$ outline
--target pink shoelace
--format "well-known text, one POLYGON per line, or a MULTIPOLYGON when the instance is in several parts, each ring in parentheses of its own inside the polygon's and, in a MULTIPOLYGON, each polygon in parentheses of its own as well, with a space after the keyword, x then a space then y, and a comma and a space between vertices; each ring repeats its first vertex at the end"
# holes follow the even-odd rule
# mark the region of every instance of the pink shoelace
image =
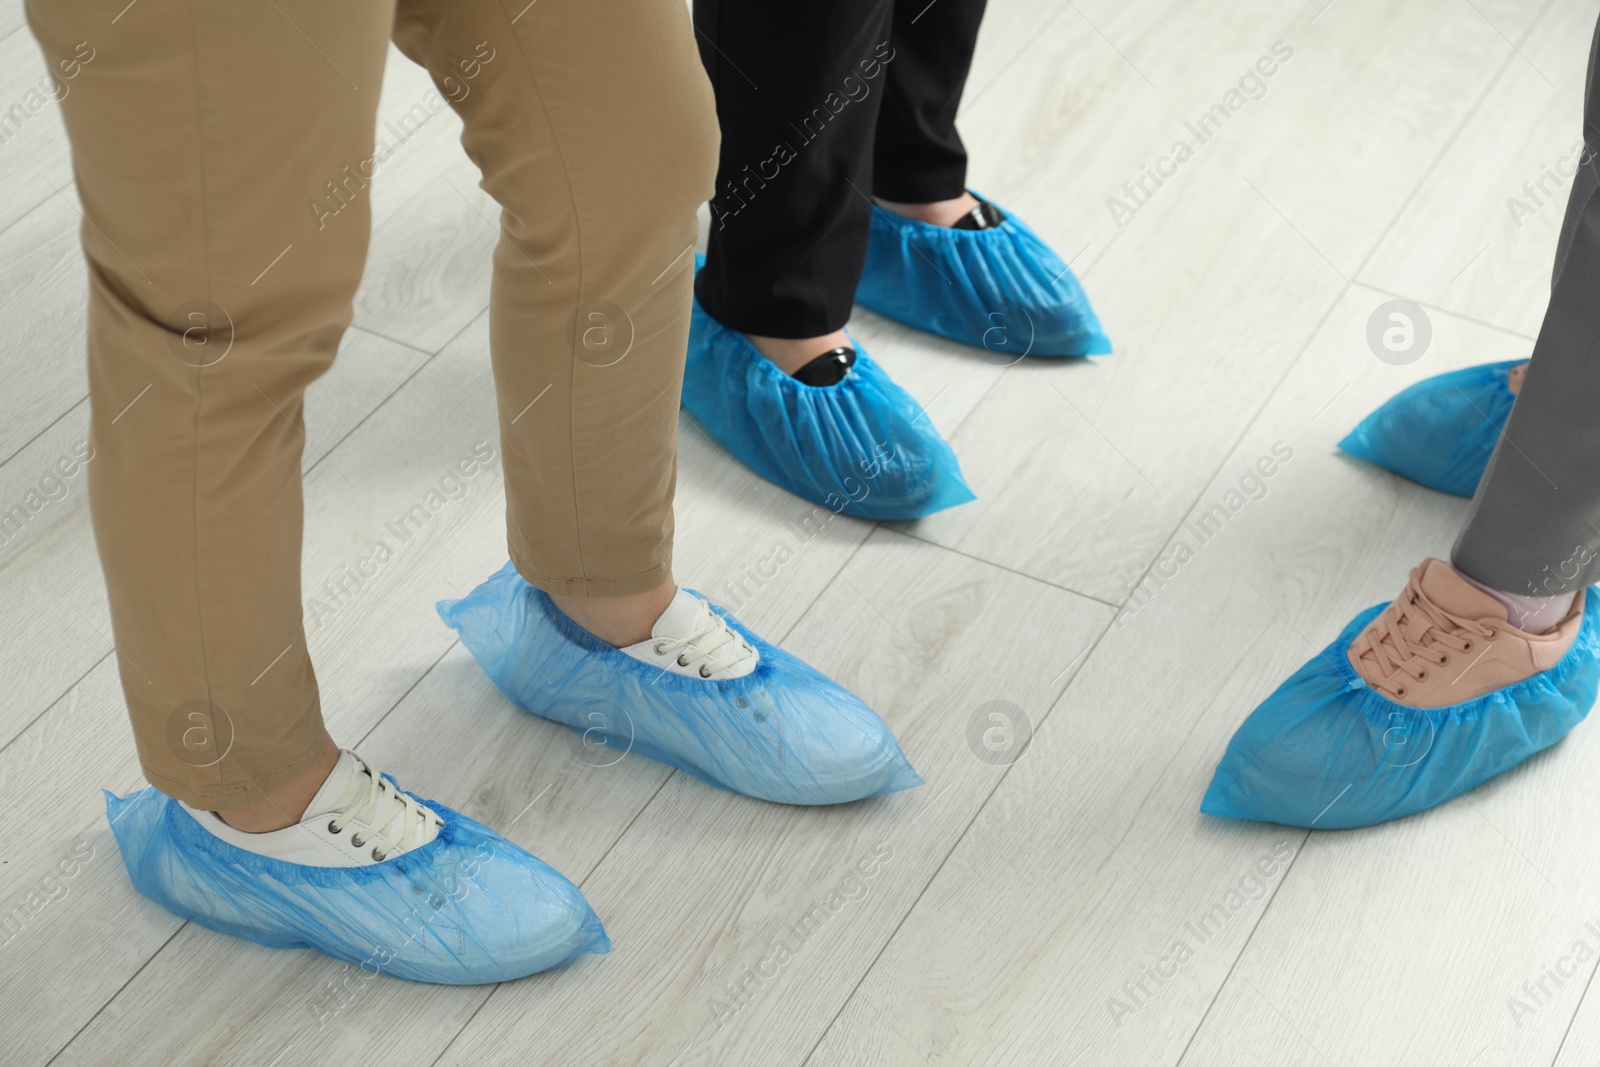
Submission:
POLYGON ((1428 599, 1420 585, 1422 567, 1412 570, 1406 591, 1377 617, 1351 644, 1356 663, 1371 666, 1369 684, 1395 697, 1406 696, 1405 677, 1424 682, 1430 665, 1449 666, 1453 652, 1467 653, 1475 649, 1476 639, 1491 640, 1499 633, 1495 626, 1449 615, 1428 599), (1404 624, 1409 621, 1426 623, 1414 638, 1406 636, 1404 624))

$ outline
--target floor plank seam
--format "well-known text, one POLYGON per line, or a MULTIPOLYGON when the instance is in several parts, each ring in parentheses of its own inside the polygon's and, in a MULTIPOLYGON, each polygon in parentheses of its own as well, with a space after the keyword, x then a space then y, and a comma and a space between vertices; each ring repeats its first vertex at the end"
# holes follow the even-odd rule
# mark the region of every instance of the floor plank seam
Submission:
MULTIPOLYGON (((1013 763, 1006 766, 989 791, 975 809, 972 816, 956 837, 949 850, 930 874, 914 900, 910 903, 846 997, 833 1017, 822 1027, 817 1040, 798 1063, 800 1067, 807 1067, 811 1058, 859 990, 862 983, 871 975, 882 955, 886 951, 950 859, 959 848, 1017 765, 1013 763)), ((1045 728, 1073 684, 1093 657, 1094 652, 1111 628, 1109 621, 1091 644, 1086 654, 1080 653, 1082 661, 1063 686, 1056 699, 1048 705, 1035 731, 1036 735, 1045 728)), ((920 1056, 922 1050, 913 1048, 920 1056)))
MULTIPOLYGON (((361 333, 409 349, 430 359, 451 342, 447 341, 439 349, 431 350, 386 334, 367 326, 352 322, 347 329, 361 333)), ((452 341, 458 336, 487 309, 486 305, 473 314, 467 324, 450 336, 452 341)))
POLYGON ((78 408, 87 402, 89 398, 87 392, 81 396, 59 415, 21 444, 8 456, 0 461, 0 471, 20 457, 20 455, 78 408))
POLYGON ((426 350, 389 337, 366 328, 352 325, 351 328, 422 354, 426 357, 414 370, 394 386, 383 399, 319 456, 304 472, 305 477, 321 465, 326 458, 372 418, 424 369, 429 366, 433 358, 448 348, 486 315, 488 310, 486 306, 476 313, 438 349, 431 353, 426 350))
POLYGON ((1122 605, 1099 596, 1015 568, 991 559, 923 537, 917 533, 891 525, 882 527, 887 531, 954 554, 1060 591, 1076 597, 1096 602, 1119 611, 1122 605))
MULTIPOLYGON (((0 238, 41 208, 51 200, 51 196, 47 196, 35 202, 10 222, 0 228, 0 238)), ((69 180, 63 188, 63 195, 66 188, 72 187, 74 183, 69 180)))
MULTIPOLYGON (((1544 6, 1540 8, 1515 44, 1507 40, 1513 50, 1502 62, 1499 68, 1488 80, 1485 87, 1446 140, 1430 165, 1422 171, 1418 180, 1352 275, 1353 280, 1358 281, 1397 224, 1427 183, 1427 177, 1436 172, 1448 153, 1481 109, 1484 102, 1505 77, 1510 65, 1521 53, 1521 47, 1544 19, 1556 0, 1545 0, 1544 6)), ((1484 21, 1499 33, 1498 29, 1485 16, 1484 21)))
POLYGON ((968 119, 970 111, 996 86, 1002 82, 1018 61, 1030 51, 1038 42, 1046 37, 1051 27, 1072 5, 1071 0, 1064 1, 1049 18, 1045 20, 1029 38, 1026 44, 1012 55, 1005 65, 1005 69, 994 77, 976 93, 969 96, 965 94, 958 107, 957 122, 968 119))
MULTIPOLYGON (((601 867, 606 859, 624 839, 638 821, 651 807, 670 781, 680 773, 675 767, 662 780, 655 790, 636 811, 632 817, 585 873, 572 881, 581 889, 601 867)), ((439 1063, 466 1031, 472 1022, 505 983, 497 983, 494 987, 430 1064, 434 1067, 439 1063)))
POLYGON ((1590 975, 1586 981, 1582 992, 1576 1001, 1572 1015, 1569 1019, 1551 1061, 1551 1067, 1560 1062, 1561 1056, 1572 1029, 1593 985, 1596 974, 1600 969, 1600 960, 1595 966, 1591 968, 1590 975))
POLYGON ((1536 336, 1518 331, 1505 326, 1480 319, 1387 288, 1362 281, 1357 277, 1356 284, 1364 288, 1389 296, 1408 300, 1429 311, 1446 316, 1531 343, 1537 340, 1536 336))
POLYGON ((51 1067, 61 1055, 71 1047, 81 1035, 89 1030, 100 1016, 138 977, 160 954, 189 924, 186 920, 180 920, 179 924, 165 941, 155 949, 115 991, 104 999, 83 1025, 69 1037, 45 1063, 42 1067, 51 1067))
POLYGON ((1293 868, 1298 861, 1314 831, 1307 830, 1302 836, 1300 845, 1271 893, 1247 936, 1215 991, 1177 1058, 1173 1062, 1173 1067, 1181 1067, 1190 1049, 1202 1030, 1216 1003, 1227 986, 1239 963, 1243 960, 1249 945, 1270 910, 1272 903, 1287 884, 1293 868))
POLYGON ((106 659, 115 654, 115 649, 103 654, 85 669, 82 674, 54 699, 46 704, 35 717, 25 724, 9 739, 0 745, 0 757, 14 743, 29 732, 41 720, 53 710, 92 674, 106 659))

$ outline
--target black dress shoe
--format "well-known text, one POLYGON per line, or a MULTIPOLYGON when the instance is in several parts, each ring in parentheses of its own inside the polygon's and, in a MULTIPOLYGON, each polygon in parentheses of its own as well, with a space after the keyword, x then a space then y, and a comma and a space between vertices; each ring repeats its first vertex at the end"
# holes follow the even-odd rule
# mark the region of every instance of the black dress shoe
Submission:
POLYGON ((843 380, 856 361, 856 350, 851 347, 837 347, 813 359, 794 372, 791 377, 807 385, 817 387, 831 386, 843 380))
POLYGON ((997 227, 1004 222, 1006 217, 1003 212, 994 205, 972 194, 978 201, 977 206, 950 227, 965 230, 983 230, 997 227))

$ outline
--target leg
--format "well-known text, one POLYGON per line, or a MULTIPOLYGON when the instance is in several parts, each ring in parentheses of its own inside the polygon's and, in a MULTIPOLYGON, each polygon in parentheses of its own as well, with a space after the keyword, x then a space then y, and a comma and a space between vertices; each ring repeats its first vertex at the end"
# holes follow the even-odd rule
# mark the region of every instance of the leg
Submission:
POLYGON ((603 929, 575 886, 516 846, 475 824, 435 811, 327 738, 300 622, 302 392, 330 363, 347 324, 366 249, 374 116, 393 12, 385 3, 330 8, 298 0, 262 5, 194 5, 171 0, 144 0, 107 27, 102 7, 88 23, 77 5, 32 4, 29 18, 52 64, 72 54, 84 62, 64 108, 85 215, 84 242, 90 269, 91 507, 111 604, 120 665, 145 774, 158 788, 108 800, 108 817, 134 887, 181 918, 276 948, 311 944, 339 959, 421 981, 468 983, 516 978, 607 946, 603 929), (438 887, 464 870, 482 892, 446 896, 438 887), (421 915, 458 933, 456 938, 423 937, 412 924, 421 915))
POLYGON ((725 450, 783 489, 832 509, 871 518, 911 519, 971 499, 953 455, 915 400, 896 385, 845 332, 865 254, 871 213, 871 143, 893 50, 888 40, 891 0, 826 0, 821 7, 784 0, 698 0, 694 8, 703 59, 715 89, 723 139, 707 259, 698 279, 683 406, 725 450))
MULTIPOLYGON (((1593 417, 1595 400, 1600 399, 1600 327, 1596 320, 1594 294, 1600 291, 1600 185, 1596 175, 1595 142, 1590 142, 1569 200, 1548 307, 1524 381, 1451 556, 1458 569, 1487 586, 1516 595, 1542 597, 1570 595, 1600 579, 1600 426, 1593 417)), ((1591 56, 1585 133, 1600 124, 1600 88, 1595 82, 1600 37, 1591 56)))
POLYGON ((954 124, 985 9, 985 0, 941 0, 931 5, 924 0, 896 0, 891 39, 896 61, 889 66, 874 146, 873 194, 901 213, 936 225, 949 226, 972 211, 978 202, 965 191, 967 154, 954 124))
POLYGON ((1597 173, 1595 149, 1586 143, 1581 149, 1572 189, 1569 194, 1569 201, 1565 211, 1552 271, 1552 290, 1558 282, 1569 251, 1582 223, 1584 213, 1600 183, 1597 173))
POLYGON ((555 0, 537 5, 401 0, 394 40, 408 56, 425 66, 464 120, 463 147, 483 172, 482 185, 503 207, 490 310, 491 348, 500 407, 511 558, 527 580, 554 595, 622 598, 670 585, 677 412, 688 323, 696 208, 711 192, 715 129, 710 94, 698 67, 686 18, 660 2, 555 0))
MULTIPOLYGON (((1342 449, 1428 487, 1457 496, 1473 497, 1500 442, 1529 366, 1526 359, 1450 371, 1413 384, 1368 416, 1339 444, 1342 449)), ((1591 246, 1596 227, 1591 214, 1600 180, 1593 140, 1581 146, 1552 270, 1552 309, 1568 255, 1580 234, 1586 234, 1591 246)), ((1572 301, 1572 289, 1566 288, 1562 299, 1572 301)))
POLYGON ((352 166, 370 155, 390 15, 384 4, 334 8, 300 2, 261 7, 146 0, 109 28, 76 5, 30 3, 29 18, 52 66, 85 47, 94 52, 62 102, 86 221, 83 234, 90 275, 91 509, 108 591, 119 665, 144 773, 155 787, 200 808, 225 809, 254 803, 315 767, 328 745, 302 625, 300 575, 303 390, 330 365, 350 313, 367 246, 368 204, 352 166), (325 200, 343 208, 332 218, 307 206, 325 200), (319 60, 301 32, 320 42, 330 61, 319 60))
MULTIPOLYGON (((1600 540, 1600 432, 1591 414, 1600 393, 1600 355, 1593 295, 1600 287, 1600 201, 1592 175, 1575 182, 1550 302, 1529 368, 1454 550, 1452 564, 1430 559, 1416 568, 1400 598, 1358 616, 1320 657, 1312 659, 1257 708, 1234 736, 1201 806, 1213 814, 1332 828, 1366 825, 1410 814, 1452 799, 1558 741, 1588 713, 1600 682, 1600 613, 1586 602, 1585 588, 1600 576, 1595 547, 1600 540)), ((1586 109, 1586 135, 1592 136, 1600 102, 1594 76, 1600 48, 1598 27, 1586 109)))
POLYGON ((586 752, 598 740, 671 763, 731 789, 793 803, 832 803, 903 788, 918 781, 883 721, 853 696, 728 619, 703 598, 672 585, 669 563, 677 407, 688 325, 696 207, 711 191, 716 143, 712 104, 685 18, 658 0, 543 0, 536 6, 485 0, 400 0, 395 39, 405 53, 425 65, 464 118, 464 144, 504 212, 491 310, 491 339, 502 418, 512 562, 442 614, 498 686, 524 708, 582 732, 586 752), (630 613, 605 611, 606 602, 633 602, 631 636, 596 625, 630 613))
POLYGON ((821 5, 751 0, 697 0, 693 13, 701 38, 701 55, 713 85, 723 137, 706 266, 695 286, 700 303, 716 321, 734 330, 766 337, 797 339, 834 334, 847 323, 865 250, 872 168, 872 140, 888 64, 890 0, 829 0, 821 5))
POLYGON ((540 8, 401 0, 394 40, 408 56, 426 67, 464 120, 463 145, 483 171, 483 185, 503 207, 491 306, 491 346, 500 403, 511 556, 524 578, 546 590, 580 625, 616 645, 641 641, 672 598, 671 553, 677 417, 693 270, 696 207, 710 194, 717 131, 684 16, 659 3, 548 3, 540 8), (617 145, 626 144, 634 165, 620 158, 617 145))
POLYGON ((1026 356, 1075 356, 1107 354, 1112 350, 1086 297, 1067 265, 1022 222, 965 189, 967 154, 954 124, 985 8, 985 0, 895 0, 891 41, 895 60, 889 65, 874 144, 873 193, 882 210, 872 215, 868 248, 855 300, 877 312, 923 330, 990 350, 1008 364, 1026 356))

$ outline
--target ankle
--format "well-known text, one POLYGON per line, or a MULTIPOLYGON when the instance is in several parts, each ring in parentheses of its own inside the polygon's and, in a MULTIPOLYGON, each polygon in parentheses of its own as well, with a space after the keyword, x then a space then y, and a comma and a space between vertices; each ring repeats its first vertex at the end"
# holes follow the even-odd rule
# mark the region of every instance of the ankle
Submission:
POLYGON ((610 597, 591 597, 550 594, 550 598, 556 607, 574 623, 597 638, 619 648, 639 643, 649 638, 655 623, 673 600, 677 587, 670 575, 662 584, 644 593, 610 597))
POLYGON ((292 781, 267 794, 257 802, 216 812, 217 816, 230 827, 248 833, 267 833, 296 824, 304 814, 307 806, 331 773, 340 756, 340 748, 326 734, 324 748, 316 763, 292 781))
POLYGON ((1535 596, 1512 593, 1489 586, 1474 579, 1456 568, 1456 573, 1469 584, 1505 606, 1509 624, 1526 633, 1537 635, 1546 633, 1558 626, 1569 614, 1576 595, 1576 591, 1548 596, 1535 596))
POLYGON ((747 338, 758 351, 787 375, 792 375, 818 357, 836 348, 854 347, 849 337, 842 329, 815 337, 794 339, 769 337, 747 333, 747 338))
POLYGON ((979 201, 970 193, 964 191, 960 196, 950 199, 918 204, 897 202, 880 199, 876 201, 879 206, 896 214, 936 226, 950 227, 971 213, 979 205, 979 201))

